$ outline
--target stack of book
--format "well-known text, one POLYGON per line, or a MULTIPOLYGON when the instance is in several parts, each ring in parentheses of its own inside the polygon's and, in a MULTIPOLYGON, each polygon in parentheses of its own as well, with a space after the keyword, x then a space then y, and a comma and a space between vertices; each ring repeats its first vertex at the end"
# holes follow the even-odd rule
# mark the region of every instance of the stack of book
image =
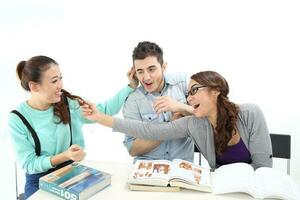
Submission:
POLYGON ((39 183, 39 188, 43 190, 51 193, 68 200, 81 200, 86 199, 90 197, 104 188, 111 184, 111 175, 107 173, 77 163, 73 163, 51 173, 40 178, 39 183))

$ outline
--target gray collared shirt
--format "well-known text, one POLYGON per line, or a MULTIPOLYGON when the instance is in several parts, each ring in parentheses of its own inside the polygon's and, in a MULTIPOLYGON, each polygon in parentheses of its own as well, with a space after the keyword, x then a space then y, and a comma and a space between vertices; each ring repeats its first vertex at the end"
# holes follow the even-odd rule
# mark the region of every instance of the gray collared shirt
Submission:
MULTIPOLYGON (((170 112, 165 112, 160 114, 156 113, 153 107, 153 104, 156 98, 160 96, 170 96, 175 100, 186 104, 187 84, 187 75, 183 73, 177 73, 175 74, 169 74, 165 75, 165 84, 163 90, 159 93, 149 93, 141 86, 129 95, 124 105, 123 110, 123 115, 125 119, 132 119, 147 122, 156 123, 163 122, 167 122, 171 121, 172 113, 170 112)), ((157 147, 150 152, 140 156, 134 157, 134 162, 138 159, 151 160, 164 159, 168 160, 172 160, 176 158, 187 160, 193 162, 194 144, 191 138, 179 138, 181 139, 176 139, 164 141, 157 147)), ((132 144, 135 138, 126 134, 123 144, 127 147, 128 152, 131 150, 132 144)))

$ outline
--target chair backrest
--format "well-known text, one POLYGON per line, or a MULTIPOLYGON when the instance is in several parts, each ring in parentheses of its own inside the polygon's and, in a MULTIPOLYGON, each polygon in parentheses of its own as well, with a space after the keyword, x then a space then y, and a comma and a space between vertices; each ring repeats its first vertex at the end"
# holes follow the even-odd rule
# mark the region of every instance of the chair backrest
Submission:
POLYGON ((272 133, 270 134, 272 145, 272 147, 273 157, 278 158, 282 158, 287 159, 287 174, 290 174, 290 168, 291 150, 291 137, 290 135, 276 134, 272 134, 272 133))
POLYGON ((291 137, 290 135, 274 134, 270 134, 272 145, 273 157, 289 159, 291 158, 291 137))
POLYGON ((15 185, 16 193, 16 199, 19 200, 24 200, 25 198, 24 193, 19 193, 19 188, 18 173, 18 166, 16 160, 14 164, 15 166, 15 181, 16 187, 15 185))
POLYGON ((199 165, 201 165, 201 153, 197 147, 198 146, 194 145, 194 151, 195 153, 199 153, 199 165))

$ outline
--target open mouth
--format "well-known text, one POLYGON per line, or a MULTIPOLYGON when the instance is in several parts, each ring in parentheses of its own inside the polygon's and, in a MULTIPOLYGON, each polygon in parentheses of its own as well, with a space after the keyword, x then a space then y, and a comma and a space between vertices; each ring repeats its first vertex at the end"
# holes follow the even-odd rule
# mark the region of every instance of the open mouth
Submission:
POLYGON ((194 104, 193 108, 196 109, 201 105, 199 104, 195 105, 194 104))
POLYGON ((147 87, 149 87, 153 84, 151 83, 145 83, 143 84, 147 87))

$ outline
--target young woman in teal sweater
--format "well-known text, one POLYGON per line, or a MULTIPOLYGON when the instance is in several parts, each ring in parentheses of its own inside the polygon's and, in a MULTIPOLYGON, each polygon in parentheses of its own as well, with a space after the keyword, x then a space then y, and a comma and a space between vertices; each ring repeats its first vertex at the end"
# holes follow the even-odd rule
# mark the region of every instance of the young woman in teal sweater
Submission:
MULTIPOLYGON (((62 75, 58 63, 54 60, 46 56, 35 56, 26 61, 21 61, 18 65, 16 70, 22 86, 26 91, 30 92, 30 98, 26 101, 22 103, 13 111, 9 114, 9 133, 16 156, 18 162, 26 172, 25 195, 26 199, 38 190, 38 179, 42 176, 66 165, 74 161, 80 161, 85 158, 84 145, 84 140, 82 132, 82 124, 92 122, 83 118, 80 106, 84 101, 81 97, 73 95, 63 89, 62 75)), ((111 115, 117 114, 120 110, 128 94, 134 90, 137 86, 137 82, 134 78, 134 71, 130 70, 127 75, 131 84, 120 90, 113 98, 105 102, 97 105, 97 109, 102 112, 111 115)))

